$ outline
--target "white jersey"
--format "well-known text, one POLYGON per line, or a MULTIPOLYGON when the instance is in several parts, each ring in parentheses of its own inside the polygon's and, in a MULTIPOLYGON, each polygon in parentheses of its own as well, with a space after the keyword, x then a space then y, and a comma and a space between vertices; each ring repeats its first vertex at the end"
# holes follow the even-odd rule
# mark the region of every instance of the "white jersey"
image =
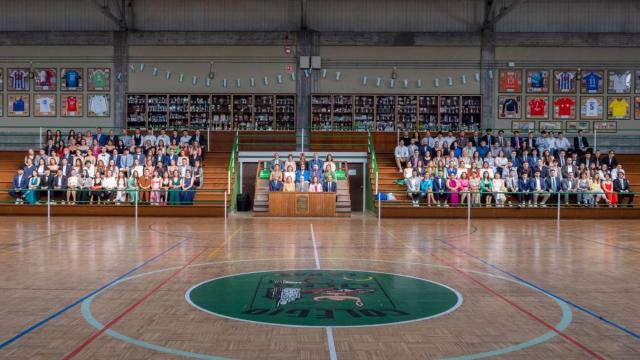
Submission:
POLYGON ((601 107, 598 100, 594 98, 588 98, 585 102, 585 104, 582 110, 582 112, 585 116, 592 117, 596 117, 600 115, 602 111, 601 107))
POLYGON ((36 100, 36 101, 39 106, 40 112, 46 114, 51 113, 52 111, 52 107, 53 99, 49 97, 43 97, 36 100))
POLYGON ((612 81, 612 87, 615 93, 623 93, 627 91, 630 87, 630 74, 622 73, 624 74, 615 74, 610 77, 612 81))
POLYGON ((103 115, 107 113, 108 111, 108 101, 105 95, 97 95, 92 97, 90 102, 89 107, 91 111, 92 112, 97 115, 103 115))

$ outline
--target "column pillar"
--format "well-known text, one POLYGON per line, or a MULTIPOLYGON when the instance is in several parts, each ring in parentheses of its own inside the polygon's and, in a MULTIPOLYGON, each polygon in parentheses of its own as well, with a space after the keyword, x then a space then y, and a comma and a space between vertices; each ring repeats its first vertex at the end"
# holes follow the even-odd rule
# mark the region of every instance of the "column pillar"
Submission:
POLYGON ((113 56, 114 58, 113 77, 112 81, 113 85, 113 101, 114 107, 113 111, 114 117, 114 127, 125 127, 127 122, 126 115, 127 108, 126 101, 126 95, 128 91, 128 32, 124 31, 113 32, 113 45, 114 49, 113 56), (120 80, 116 79, 120 73, 120 80))
POLYGON ((496 55, 495 56, 496 41, 495 32, 491 30, 485 30, 481 32, 481 54, 480 63, 481 73, 480 92, 482 96, 482 112, 481 127, 486 128, 491 128, 495 127, 497 114, 496 110, 497 106, 496 83, 496 79, 498 75, 494 67, 496 55), (494 78, 489 77, 489 70, 493 70, 494 78))
POLYGON ((297 137, 296 144, 297 151, 302 151, 302 133, 304 130, 304 148, 309 150, 309 139, 311 124, 311 103, 310 99, 313 80, 313 75, 306 77, 303 69, 299 69, 299 56, 312 56, 313 39, 313 35, 311 31, 303 30, 297 33, 297 50, 296 67, 297 71, 296 82, 296 133, 297 137))

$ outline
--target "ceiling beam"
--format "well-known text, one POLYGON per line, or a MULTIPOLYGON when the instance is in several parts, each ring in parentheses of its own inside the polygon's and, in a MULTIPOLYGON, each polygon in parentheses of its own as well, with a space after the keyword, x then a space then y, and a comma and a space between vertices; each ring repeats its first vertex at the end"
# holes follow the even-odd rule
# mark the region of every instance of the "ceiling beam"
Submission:
POLYGON ((107 2, 100 3, 100 0, 92 0, 93 3, 100 11, 102 13, 120 28, 120 30, 124 31, 129 30, 126 23, 126 19, 123 17, 119 17, 113 14, 110 9, 107 2))
POLYGON ((513 0, 510 4, 503 7, 500 10, 494 17, 493 13, 495 12, 496 4, 498 0, 492 0, 489 11, 485 16, 485 20, 482 27, 482 31, 489 30, 493 30, 496 24, 503 18, 516 8, 520 4, 526 0, 513 0))

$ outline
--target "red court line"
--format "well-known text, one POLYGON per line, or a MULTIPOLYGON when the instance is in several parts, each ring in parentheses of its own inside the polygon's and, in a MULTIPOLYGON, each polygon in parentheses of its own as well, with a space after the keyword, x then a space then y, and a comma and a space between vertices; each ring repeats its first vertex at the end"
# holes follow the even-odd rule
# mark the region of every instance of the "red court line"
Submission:
POLYGON ((149 298, 156 292, 174 278, 181 272, 190 265, 201 255, 206 251, 209 250, 209 247, 205 247, 180 268, 178 269, 160 283, 150 290, 141 298, 127 308, 115 318, 108 323, 100 330, 87 339, 71 352, 64 357, 65 360, 74 358, 77 355, 85 348, 110 328, 120 321, 127 315, 149 298))
POLYGON ((532 319, 538 322, 549 329, 553 331, 566 340, 591 356, 600 360, 604 360, 605 358, 582 344, 572 337, 557 329, 553 326, 518 304, 497 292, 474 277, 466 272, 458 268, 435 254, 429 254, 439 261, 445 264, 463 276, 467 278, 508 304, 514 307, 532 319))

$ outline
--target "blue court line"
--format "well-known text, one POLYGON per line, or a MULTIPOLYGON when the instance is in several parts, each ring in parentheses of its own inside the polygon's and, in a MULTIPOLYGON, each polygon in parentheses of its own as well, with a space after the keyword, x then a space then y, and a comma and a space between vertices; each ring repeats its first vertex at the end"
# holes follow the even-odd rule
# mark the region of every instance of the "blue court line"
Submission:
POLYGON ((81 303, 88 298, 98 293, 141 268, 159 258, 182 244, 190 239, 190 236, 176 243, 162 252, 147 260, 107 283, 103 285, 52 314, 40 321, 28 327, 4 342, 0 343, 0 349, 2 349, 37 329, 81 303))
POLYGON ((481 258, 476 256, 471 253, 444 240, 437 240, 467 255, 498 271, 507 275, 532 287, 546 294, 562 301, 570 305, 578 310, 599 320, 627 334, 640 341, 640 334, 637 333, 623 326, 616 323, 593 311, 568 300, 545 289, 531 282, 524 279, 517 275, 503 269, 481 258))

